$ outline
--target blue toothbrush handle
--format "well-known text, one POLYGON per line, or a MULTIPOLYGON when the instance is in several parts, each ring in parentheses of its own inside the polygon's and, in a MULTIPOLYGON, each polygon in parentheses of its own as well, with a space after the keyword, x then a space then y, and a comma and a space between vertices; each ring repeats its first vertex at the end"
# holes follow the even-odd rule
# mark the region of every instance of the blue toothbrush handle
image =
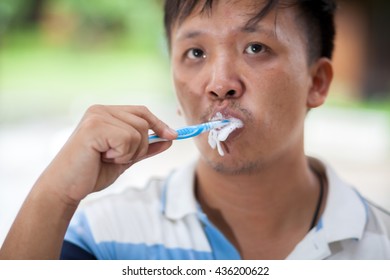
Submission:
POLYGON ((158 137, 160 136, 154 135, 150 135, 149 138, 149 144, 155 143, 158 142, 169 141, 166 139, 158 137))
POLYGON ((185 139, 197 136, 203 132, 208 130, 208 128, 205 123, 201 125, 193 126, 186 127, 176 130, 178 134, 177 140, 185 139))
MULTIPOLYGON (((202 133, 210 130, 217 127, 220 127, 227 124, 226 123, 230 121, 228 120, 221 120, 217 121, 214 121, 197 125, 189 126, 181 128, 176 130, 178 134, 178 137, 174 140, 180 140, 194 137, 202 133)), ((167 139, 161 138, 154 134, 149 136, 149 141, 150 145, 152 143, 164 141, 168 141, 167 139)))

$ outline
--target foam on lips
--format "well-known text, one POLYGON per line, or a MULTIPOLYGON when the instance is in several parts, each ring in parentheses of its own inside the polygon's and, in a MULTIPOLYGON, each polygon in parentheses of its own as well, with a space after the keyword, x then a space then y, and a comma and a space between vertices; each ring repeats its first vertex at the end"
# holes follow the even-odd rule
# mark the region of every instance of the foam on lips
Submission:
MULTIPOLYGON (((233 117, 229 117, 229 122, 225 125, 223 127, 217 128, 210 130, 208 137, 208 142, 211 148, 213 149, 217 148, 218 152, 220 156, 224 156, 224 152, 222 146, 221 147, 221 142, 226 141, 230 134, 235 130, 239 128, 243 127, 243 122, 239 119, 233 117)), ((217 120, 224 119, 223 115, 219 112, 210 120, 217 120)))

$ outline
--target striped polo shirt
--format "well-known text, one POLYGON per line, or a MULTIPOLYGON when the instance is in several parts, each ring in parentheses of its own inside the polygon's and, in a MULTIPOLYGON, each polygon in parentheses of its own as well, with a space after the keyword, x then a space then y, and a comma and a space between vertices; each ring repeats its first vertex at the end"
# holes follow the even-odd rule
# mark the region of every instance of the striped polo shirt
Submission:
MULTIPOLYGON (((86 201, 78 210, 72 220, 65 237, 61 258, 66 259, 142 259, 147 260, 166 259, 215 259, 219 260, 240 259, 240 253, 208 219, 199 206, 194 195, 195 161, 174 172, 164 180, 153 179, 142 189, 129 188, 120 193, 112 193, 99 198, 86 201)), ((368 202, 355 190, 343 182, 329 167, 325 167, 328 184, 328 193, 325 209, 318 223, 296 246, 286 259, 390 259, 390 218, 389 214, 368 202)))

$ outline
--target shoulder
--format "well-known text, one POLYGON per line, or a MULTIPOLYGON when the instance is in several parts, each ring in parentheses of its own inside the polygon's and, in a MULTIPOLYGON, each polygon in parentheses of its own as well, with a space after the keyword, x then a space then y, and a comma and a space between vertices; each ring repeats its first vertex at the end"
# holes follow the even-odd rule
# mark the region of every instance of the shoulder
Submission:
POLYGON ((142 235, 148 228, 148 221, 157 221, 161 220, 160 210, 164 181, 160 179, 152 179, 145 187, 139 188, 129 187, 119 192, 107 193, 103 195, 95 196, 87 198, 81 205, 72 219, 65 237, 65 239, 75 244, 85 248, 92 249, 96 243, 110 241, 124 241, 127 237, 136 235, 136 238, 142 240, 142 235), (140 233, 140 236, 135 234, 140 233))
POLYGON ((78 215, 83 219, 88 220, 88 226, 92 229, 95 234, 99 235, 99 233, 108 233, 107 226, 111 226, 111 233, 114 229, 121 231, 133 226, 141 226, 140 223, 146 219, 155 218, 159 215, 161 207, 161 202, 164 190, 164 180, 156 178, 149 180, 147 185, 142 188, 129 187, 119 192, 111 193, 94 198, 89 199, 83 203, 78 211, 78 215))
POLYGON ((122 208, 133 207, 147 206, 156 201, 159 201, 162 195, 163 191, 164 183, 164 179, 160 178, 151 178, 146 185, 140 188, 138 187, 128 187, 120 191, 113 192, 109 192, 105 194, 87 198, 81 205, 80 210, 85 211, 95 211, 99 209, 102 209, 111 211, 115 209, 122 208), (138 203, 135 202, 142 202, 138 203))
MULTIPOLYGON (((132 259, 138 257, 139 251, 133 248, 137 244, 147 244, 155 239, 156 231, 150 230, 153 228, 160 228, 164 222, 164 218, 160 211, 161 207, 161 199, 163 192, 164 181, 160 179, 153 179, 144 187, 140 189, 131 187, 119 192, 105 194, 88 198, 78 209, 69 226, 66 234, 64 244, 70 243, 98 259, 132 259), (131 246, 132 250, 128 250, 131 246)), ((74 255, 74 250, 68 254, 68 258, 76 258, 79 254, 74 255)), ((69 250, 69 246, 64 249, 69 250)))
MULTIPOLYGON (((195 212, 187 212, 190 207, 189 199, 181 193, 185 189, 191 185, 191 178, 182 178, 176 171, 164 179, 153 179, 142 189, 129 188, 119 193, 109 194, 86 201, 77 212, 67 232, 65 240, 79 247, 91 255, 99 259, 177 259, 210 258, 210 246, 204 233, 202 225, 195 212), (175 215, 166 209, 167 205, 171 205, 170 210, 174 210, 175 215), (169 186, 175 186, 174 191, 170 190, 169 186), (186 214, 176 217, 178 212, 186 214)), ((190 188, 183 193, 193 196, 190 188)))
POLYGON ((357 189, 342 180, 330 166, 323 164, 328 184, 328 189, 326 206, 321 219, 321 225, 331 252, 327 259, 390 259, 390 216, 388 212, 372 203, 362 196, 357 189))
POLYGON ((390 259, 390 216, 387 211, 362 198, 366 211, 366 222, 362 234, 359 239, 346 240, 342 242, 343 246, 345 250, 344 255, 349 257, 346 259, 390 259))

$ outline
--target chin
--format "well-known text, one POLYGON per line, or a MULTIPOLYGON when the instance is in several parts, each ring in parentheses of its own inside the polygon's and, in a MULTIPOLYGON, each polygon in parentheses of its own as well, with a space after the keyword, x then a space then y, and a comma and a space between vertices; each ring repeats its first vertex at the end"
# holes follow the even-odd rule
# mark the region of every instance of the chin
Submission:
POLYGON ((211 167, 215 172, 226 175, 244 175, 244 174, 248 175, 253 174, 257 172, 259 168, 259 164, 246 160, 241 159, 243 158, 237 158, 230 154, 224 155, 226 156, 221 156, 217 153, 210 157, 203 157, 203 159, 209 167, 211 167))

